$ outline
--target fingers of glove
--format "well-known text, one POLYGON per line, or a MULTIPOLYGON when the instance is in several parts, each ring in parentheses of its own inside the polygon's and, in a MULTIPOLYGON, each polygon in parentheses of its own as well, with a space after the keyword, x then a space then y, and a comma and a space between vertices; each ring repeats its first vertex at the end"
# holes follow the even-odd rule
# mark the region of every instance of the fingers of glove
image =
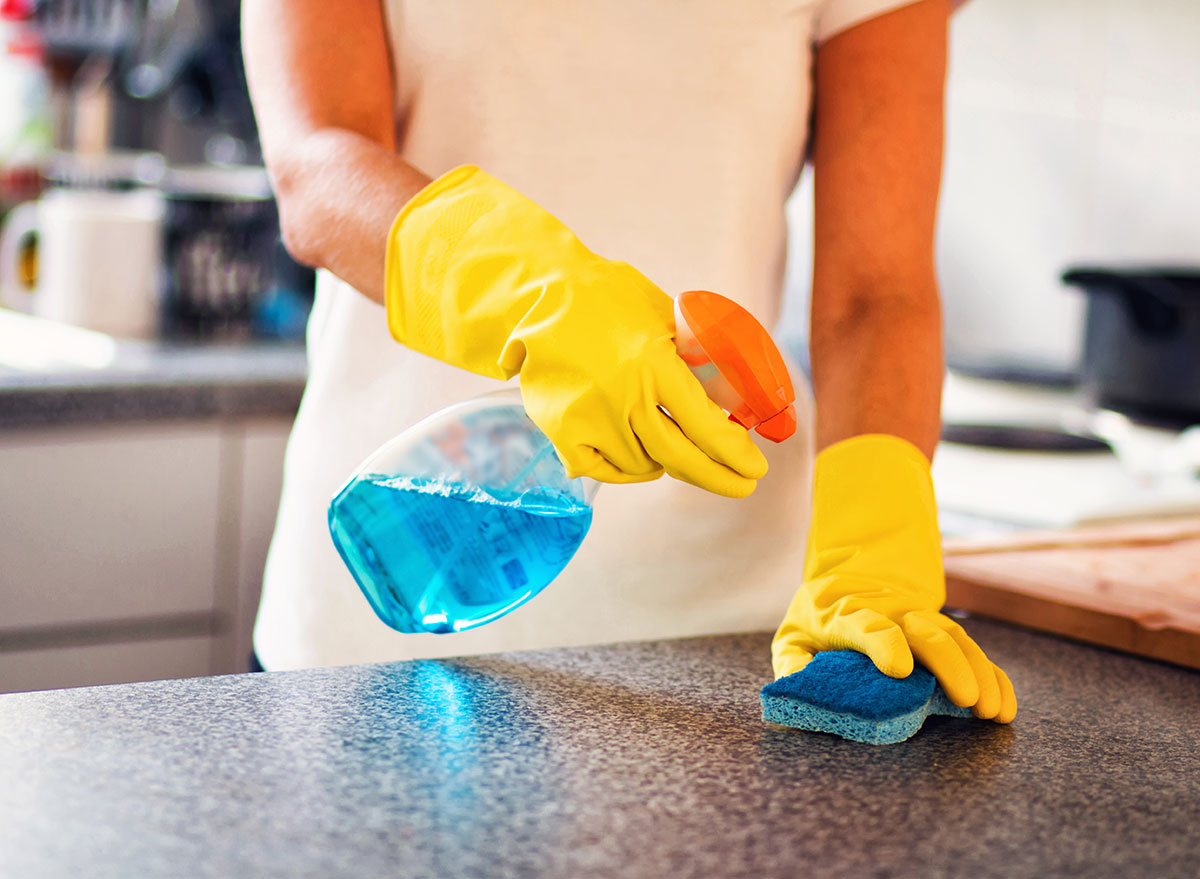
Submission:
POLYGON ((974 715, 982 719, 991 719, 997 716, 1002 707, 1002 690, 996 674, 998 670, 981 649, 959 624, 946 617, 938 615, 949 624, 948 631, 959 647, 969 663, 978 684, 979 696, 973 707, 974 715))
POLYGON ((813 658, 815 654, 807 648, 798 644, 776 642, 772 648, 772 661, 775 680, 802 670, 813 658))
POLYGON ((551 440, 570 477, 587 476, 601 481, 622 483, 646 481, 661 476, 662 467, 648 456, 620 407, 614 407, 598 387, 586 390, 570 387, 557 387, 543 376, 535 377, 523 375, 521 389, 523 403, 528 416, 551 440))
POLYGON ((620 469, 593 448, 577 446, 566 455, 559 451, 559 456, 569 478, 585 476, 601 482, 623 484, 652 481, 663 476, 663 469, 655 465, 654 469, 641 473, 628 473, 620 469))
POLYGON ((883 614, 864 608, 838 618, 835 641, 866 654, 880 671, 892 678, 906 678, 913 671, 913 655, 903 631, 899 626, 883 614))
POLYGON ((998 666, 994 666, 996 677, 1001 691, 1001 709, 994 719, 998 723, 1005 724, 1010 723, 1016 716, 1018 705, 1014 688, 1006 673, 998 666))
POLYGON ((631 424, 647 453, 654 461, 658 462, 669 475, 719 495, 735 498, 747 497, 754 490, 756 482, 711 459, 685 436, 675 422, 656 407, 648 407, 631 413, 631 424))
POLYGON ((951 701, 961 707, 973 707, 980 701, 980 687, 975 670, 962 648, 941 620, 956 625, 950 620, 937 613, 910 612, 902 618, 902 627, 914 652, 923 665, 933 674, 951 701))
POLYGON ((641 477, 651 476, 656 478, 662 471, 662 466, 649 455, 637 437, 631 425, 626 423, 609 430, 600 429, 586 432, 580 437, 589 443, 584 447, 594 451, 598 456, 624 475, 635 478, 627 481, 646 481, 641 477))
POLYGON ((744 428, 729 419, 725 412, 707 396, 702 386, 675 352, 671 351, 669 357, 664 357, 661 365, 657 390, 659 396, 658 403, 666 409, 682 434, 708 458, 733 470, 745 478, 757 480, 766 475, 768 462, 744 428))
POLYGON ((585 419, 576 414, 568 414, 563 425, 546 433, 554 444, 569 476, 588 476, 600 481, 624 483, 646 481, 662 475, 662 466, 649 456, 628 422, 597 418, 585 419))

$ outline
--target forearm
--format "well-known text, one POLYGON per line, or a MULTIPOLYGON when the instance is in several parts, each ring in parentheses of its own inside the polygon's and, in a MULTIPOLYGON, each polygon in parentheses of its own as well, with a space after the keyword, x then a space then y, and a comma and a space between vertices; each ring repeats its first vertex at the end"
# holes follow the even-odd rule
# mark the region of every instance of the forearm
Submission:
POLYGON ((275 162, 268 161, 280 206, 281 225, 286 246, 295 258, 315 267, 328 269, 376 302, 383 303, 385 257, 390 226, 406 202, 429 182, 429 178, 379 143, 352 131, 329 128, 315 131, 277 154, 275 162))
POLYGON ((934 254, 937 202, 941 172, 947 0, 923 0, 874 18, 832 38, 818 50, 814 147, 814 256, 810 339, 819 449, 863 433, 885 433, 907 439, 931 457, 938 439, 942 377, 941 322, 934 254))
POLYGON ((283 237, 291 254, 303 263, 329 269, 378 303, 383 301, 385 257, 390 226, 403 205, 429 181, 395 154, 395 100, 382 4, 377 0, 244 0, 242 7, 242 37, 246 73, 266 162, 279 202, 283 237))
POLYGON ((810 345, 816 412, 816 435, 818 451, 848 437, 866 433, 887 433, 909 440, 931 458, 940 433, 940 401, 944 369, 941 344, 941 316, 935 285, 930 280, 921 291, 861 298, 857 307, 822 310, 818 304, 824 298, 815 295, 811 322, 810 345))

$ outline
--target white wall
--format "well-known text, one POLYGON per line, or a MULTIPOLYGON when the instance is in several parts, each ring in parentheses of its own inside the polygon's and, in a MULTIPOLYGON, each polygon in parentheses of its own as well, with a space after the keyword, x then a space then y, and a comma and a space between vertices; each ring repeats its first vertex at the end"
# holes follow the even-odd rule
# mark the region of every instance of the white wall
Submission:
MULTIPOLYGON (((945 302, 948 356, 961 361, 1014 360, 1041 366, 1070 367, 1077 357, 1083 301, 1057 281, 1063 267, 1079 261, 1200 262, 1200 0, 973 0, 957 14, 952 25, 947 117, 947 147, 939 242, 939 269, 945 302)), ((809 263, 810 195, 807 178, 788 209, 793 223, 785 336, 805 333, 809 263)))

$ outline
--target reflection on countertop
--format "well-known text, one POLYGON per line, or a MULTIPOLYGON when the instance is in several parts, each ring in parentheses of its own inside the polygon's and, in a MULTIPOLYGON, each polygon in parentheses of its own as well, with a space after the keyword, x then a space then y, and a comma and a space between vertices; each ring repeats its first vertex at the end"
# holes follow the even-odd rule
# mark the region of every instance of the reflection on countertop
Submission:
POLYGON ((304 345, 293 342, 255 342, 233 345, 212 345, 124 340, 0 310, 0 428, 64 425, 95 422, 292 414, 297 408, 308 373, 304 345))

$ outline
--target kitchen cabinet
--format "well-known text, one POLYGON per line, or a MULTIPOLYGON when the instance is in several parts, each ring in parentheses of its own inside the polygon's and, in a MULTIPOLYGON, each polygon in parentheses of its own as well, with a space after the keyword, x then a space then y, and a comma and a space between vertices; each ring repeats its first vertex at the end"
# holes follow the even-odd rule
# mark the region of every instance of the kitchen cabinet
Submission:
POLYGON ((0 692, 245 671, 263 564, 274 523, 290 417, 274 417, 92 425, 0 432, 0 692))
POLYGON ((212 673, 231 673, 245 670, 252 647, 251 637, 261 589, 261 584, 267 553, 274 528, 282 484, 284 455, 292 421, 280 419, 262 419, 242 423, 229 430, 227 440, 229 447, 238 449, 238 464, 236 532, 230 535, 236 549, 232 575, 223 579, 226 584, 233 587, 223 599, 230 616, 227 637, 217 642, 212 673))
POLYGON ((186 678, 210 674, 213 638, 205 635, 148 641, 127 641, 0 652, 0 680, 8 691, 39 690, 137 681, 149 679, 186 678))
POLYGON ((0 529, 0 628, 12 629, 74 625, 211 610, 214 601, 221 474, 222 432, 218 425, 200 424, 17 432, 0 434, 0 503, 4 512, 0 529))

